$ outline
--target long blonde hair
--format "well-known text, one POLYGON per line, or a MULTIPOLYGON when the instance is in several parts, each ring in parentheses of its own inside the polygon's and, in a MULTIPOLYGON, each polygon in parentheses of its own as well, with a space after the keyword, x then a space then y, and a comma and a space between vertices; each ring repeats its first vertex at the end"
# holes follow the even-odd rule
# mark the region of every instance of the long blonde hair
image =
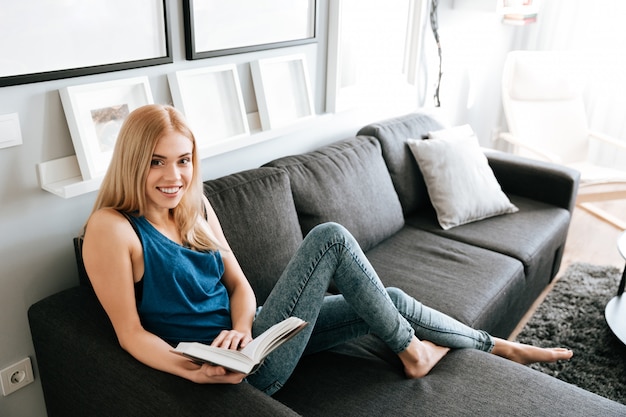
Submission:
POLYGON ((146 182, 154 151, 158 141, 165 133, 174 131, 190 139, 193 145, 192 157, 193 171, 191 183, 177 207, 170 210, 176 225, 181 234, 184 244, 196 250, 214 250, 220 248, 206 220, 202 181, 195 137, 181 113, 171 106, 154 104, 143 106, 131 112, 121 127, 109 166, 102 183, 92 213, 103 208, 110 208, 127 213, 137 213, 141 216, 145 214, 147 202, 146 197, 146 182))

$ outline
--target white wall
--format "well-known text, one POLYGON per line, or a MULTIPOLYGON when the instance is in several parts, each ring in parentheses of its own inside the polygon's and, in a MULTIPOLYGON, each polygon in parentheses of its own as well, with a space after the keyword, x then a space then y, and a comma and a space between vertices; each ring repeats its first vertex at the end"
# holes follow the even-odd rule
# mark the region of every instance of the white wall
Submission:
MULTIPOLYGON (((64 86, 144 75, 149 76, 155 102, 168 104, 171 99, 165 74, 176 70, 232 62, 237 63, 245 88, 250 88, 248 62, 257 58, 295 52, 305 52, 309 61, 317 114, 324 113, 327 20, 328 0, 319 0, 319 43, 298 47, 196 61, 185 61, 181 1, 169 0, 174 63, 155 67, 48 82, 0 88, 0 114, 19 113, 23 139, 23 145, 0 150, 0 300, 0 369, 28 356, 35 359, 27 318, 27 308, 41 298, 78 284, 72 241, 88 215, 95 197, 92 193, 66 200, 41 190, 36 177, 36 164, 74 154, 73 148, 58 92, 64 86)), ((490 6, 492 1, 450 1, 441 3, 439 20, 444 48, 444 83, 442 87, 442 102, 452 124, 470 122, 482 140, 488 139, 490 130, 499 124, 499 74, 504 53, 518 28, 502 27, 490 6), (467 96, 468 87, 473 99, 468 103, 467 96)), ((311 128, 240 150, 203 160, 203 179, 214 178, 244 169, 252 168, 279 156, 307 151, 354 134, 362 125, 390 116, 384 103, 379 110, 351 112, 325 116, 311 128)), ((39 417, 46 415, 38 374, 35 369, 35 382, 7 397, 0 397, 0 415, 39 417)), ((433 41, 428 27, 426 43, 433 41)))
MULTIPOLYGON (((441 107, 439 111, 451 125, 470 124, 476 133, 482 145, 486 147, 495 147, 491 140, 493 130, 505 125, 501 108, 501 94, 500 81, 506 52, 516 48, 519 39, 523 38, 534 29, 532 25, 521 27, 502 24, 501 19, 496 13, 496 0, 445 0, 439 2, 439 30, 443 59, 443 73, 440 91, 441 107)), ((428 91, 424 105, 431 105, 438 62, 435 44, 429 23, 425 40, 426 60, 425 66, 429 73, 428 91)))

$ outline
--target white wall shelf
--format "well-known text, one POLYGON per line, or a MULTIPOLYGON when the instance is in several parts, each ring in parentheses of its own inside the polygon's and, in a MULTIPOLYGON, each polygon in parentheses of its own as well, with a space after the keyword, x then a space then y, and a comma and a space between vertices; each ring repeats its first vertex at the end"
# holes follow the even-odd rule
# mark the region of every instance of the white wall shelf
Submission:
MULTIPOLYGON (((44 190, 66 199, 99 190, 103 177, 86 180, 82 177, 76 155, 65 157, 37 164, 37 170, 40 187, 44 190)), ((261 131, 258 113, 247 114, 251 134, 231 140, 225 140, 221 142, 217 142, 199 149, 197 154, 201 160, 217 155, 294 133, 300 130, 304 130, 323 119, 330 117, 330 114, 320 115, 305 119, 296 123, 276 129, 261 131)))
POLYGON ((47 191, 64 198, 69 198, 95 191, 99 188, 102 178, 96 178, 88 180, 83 180, 78 163, 77 157, 73 155, 66 157, 41 163, 37 165, 37 169, 39 181, 41 188, 47 191))

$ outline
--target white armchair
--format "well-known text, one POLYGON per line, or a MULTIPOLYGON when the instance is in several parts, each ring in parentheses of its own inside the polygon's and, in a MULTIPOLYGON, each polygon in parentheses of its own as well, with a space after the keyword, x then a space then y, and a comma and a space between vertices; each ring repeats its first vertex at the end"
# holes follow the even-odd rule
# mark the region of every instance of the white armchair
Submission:
POLYGON ((512 51, 507 55, 502 78, 502 95, 504 111, 509 131, 498 136, 513 145, 514 153, 566 165, 581 171, 581 181, 576 205, 620 229, 626 230, 626 222, 598 207, 593 202, 626 198, 626 170, 595 164, 590 157, 591 146, 611 147, 612 155, 622 153, 626 159, 626 142, 589 130, 583 98, 587 77, 580 58, 570 53, 549 51, 512 51))

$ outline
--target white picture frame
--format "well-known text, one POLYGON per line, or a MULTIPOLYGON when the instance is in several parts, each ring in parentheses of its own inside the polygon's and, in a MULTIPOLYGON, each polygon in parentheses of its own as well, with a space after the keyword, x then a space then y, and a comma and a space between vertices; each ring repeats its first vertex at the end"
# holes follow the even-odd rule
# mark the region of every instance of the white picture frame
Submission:
POLYGON ((91 0, 87 2, 36 0, 2 3, 2 23, 0 27, 0 38, 7 40, 0 43, 0 87, 75 77, 156 65, 172 63, 173 59, 171 44, 169 11, 170 5, 168 0, 147 0, 136 2, 124 0, 91 0))
POLYGON ((198 147, 206 153, 221 143, 248 136, 250 131, 237 69, 235 63, 222 65, 183 70, 168 74, 168 78, 174 106, 183 112, 194 134, 198 147))
POLYGON ((122 123, 130 112, 139 107, 154 103, 148 77, 137 77, 104 82, 64 87, 59 91, 79 166, 83 180, 90 180, 104 175, 110 162, 114 146, 122 123))
POLYGON ((228 0, 183 0, 183 12, 185 32, 186 56, 189 60, 199 59, 293 46, 316 42, 317 5, 315 0, 228 0))
POLYGON ((261 126, 264 131, 290 125, 299 121, 315 116, 314 104, 305 54, 292 55, 261 59, 250 62, 251 70, 261 126))

